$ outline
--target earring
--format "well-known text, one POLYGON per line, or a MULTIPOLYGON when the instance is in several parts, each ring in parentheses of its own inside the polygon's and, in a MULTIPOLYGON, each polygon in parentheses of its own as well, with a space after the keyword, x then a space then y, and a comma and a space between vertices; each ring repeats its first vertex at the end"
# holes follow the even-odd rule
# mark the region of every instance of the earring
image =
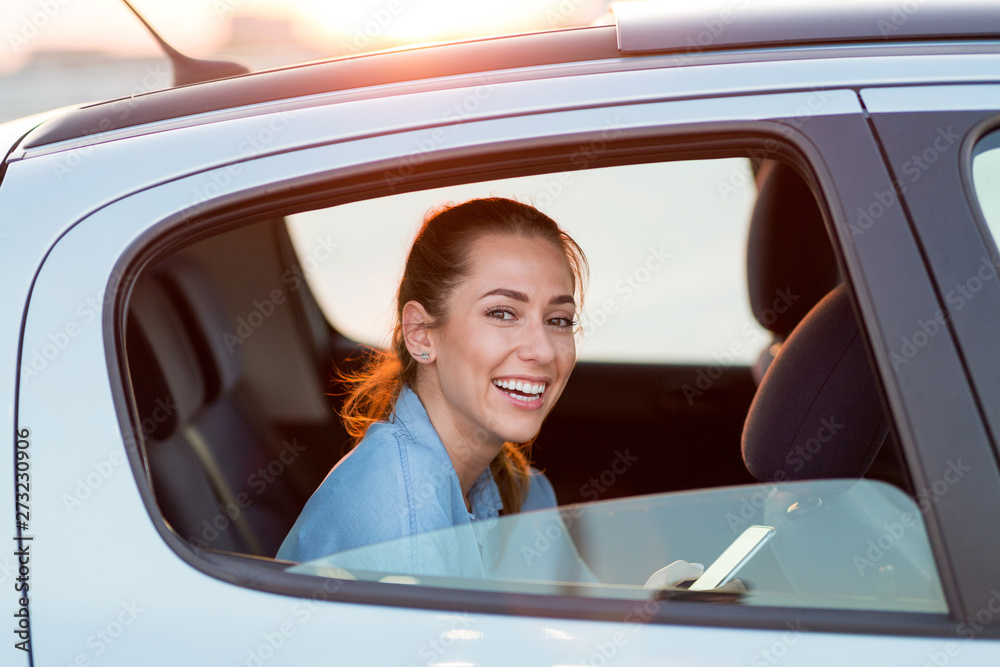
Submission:
POLYGON ((425 351, 419 354, 419 356, 420 360, 424 361, 428 361, 430 357, 429 353, 425 351))

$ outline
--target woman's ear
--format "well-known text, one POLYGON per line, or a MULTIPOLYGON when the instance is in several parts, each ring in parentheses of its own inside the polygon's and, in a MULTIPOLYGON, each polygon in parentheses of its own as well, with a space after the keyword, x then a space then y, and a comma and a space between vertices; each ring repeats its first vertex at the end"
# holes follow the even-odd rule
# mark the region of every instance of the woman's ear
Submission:
POLYGON ((402 326, 404 341, 408 350, 413 357, 421 362, 428 362, 434 359, 433 339, 429 334, 429 327, 434 321, 418 301, 408 301, 402 309, 402 326))

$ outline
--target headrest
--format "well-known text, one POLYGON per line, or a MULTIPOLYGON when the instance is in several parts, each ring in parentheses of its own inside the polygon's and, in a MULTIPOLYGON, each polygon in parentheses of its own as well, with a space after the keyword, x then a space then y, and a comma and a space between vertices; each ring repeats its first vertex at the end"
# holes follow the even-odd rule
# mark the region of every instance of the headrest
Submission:
POLYGON ((782 346, 766 374, 752 402, 743 430, 742 447, 744 461, 749 471, 760 481, 774 482, 790 480, 863 476, 887 436, 888 425, 854 314, 850 306, 846 284, 842 284, 829 293, 807 315, 782 346))
POLYGON ((837 264, 818 203, 803 178, 792 167, 776 162, 766 162, 767 171, 751 219, 747 248, 747 263, 749 298, 753 314, 762 325, 780 338, 787 337, 806 313, 839 282, 837 264))
POLYGON ((202 267, 192 260, 184 257, 173 257, 156 268, 156 275, 171 292, 198 354, 204 371, 208 374, 207 402, 212 402, 218 395, 230 393, 241 377, 242 367, 240 351, 242 340, 237 324, 229 319, 227 310, 209 277, 202 267))
POLYGON ((193 345, 182 324, 182 320, 163 287, 148 277, 137 282, 131 296, 129 307, 130 323, 127 344, 129 359, 129 371, 135 380, 138 408, 143 421, 141 428, 146 435, 162 440, 170 435, 176 423, 187 424, 205 404, 206 388, 193 345))

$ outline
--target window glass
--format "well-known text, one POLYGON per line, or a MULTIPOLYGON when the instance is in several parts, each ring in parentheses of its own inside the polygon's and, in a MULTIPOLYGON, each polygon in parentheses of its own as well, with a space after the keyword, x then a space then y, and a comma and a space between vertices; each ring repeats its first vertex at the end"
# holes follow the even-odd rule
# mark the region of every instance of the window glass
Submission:
POLYGON ((977 146, 973 160, 973 179, 976 196, 986 222, 994 239, 1000 239, 1000 132, 995 132, 988 136, 977 146))
POLYGON ((768 538, 735 573, 746 589, 746 593, 676 592, 681 598, 760 605, 912 611, 942 613, 947 610, 918 506, 896 487, 864 480, 829 480, 669 494, 569 506, 502 517, 357 548, 291 567, 290 571, 330 577, 498 591, 641 599, 654 598, 659 594, 643 586, 652 574, 677 559, 712 564, 752 525, 773 528, 768 538))
POLYGON ((482 196, 504 196, 533 204, 564 227, 585 248, 592 270, 582 322, 584 333, 578 345, 580 360, 710 363, 735 348, 734 362, 751 364, 768 340, 750 312, 746 286, 746 237, 756 189, 749 159, 734 158, 634 165, 583 170, 462 185, 379 198, 289 217, 289 231, 311 288, 333 327, 349 338, 380 347, 391 328, 393 301, 410 242, 425 213, 436 206, 482 196))

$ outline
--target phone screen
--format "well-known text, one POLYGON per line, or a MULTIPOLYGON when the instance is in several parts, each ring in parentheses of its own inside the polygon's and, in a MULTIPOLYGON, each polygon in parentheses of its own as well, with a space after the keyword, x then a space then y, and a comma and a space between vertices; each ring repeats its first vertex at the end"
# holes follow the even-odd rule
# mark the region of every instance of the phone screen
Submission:
POLYGON ((733 579, 742 566, 749 561, 752 556, 771 539, 774 533, 774 528, 769 526, 753 525, 745 530, 703 573, 687 590, 700 591, 713 589, 733 579))

